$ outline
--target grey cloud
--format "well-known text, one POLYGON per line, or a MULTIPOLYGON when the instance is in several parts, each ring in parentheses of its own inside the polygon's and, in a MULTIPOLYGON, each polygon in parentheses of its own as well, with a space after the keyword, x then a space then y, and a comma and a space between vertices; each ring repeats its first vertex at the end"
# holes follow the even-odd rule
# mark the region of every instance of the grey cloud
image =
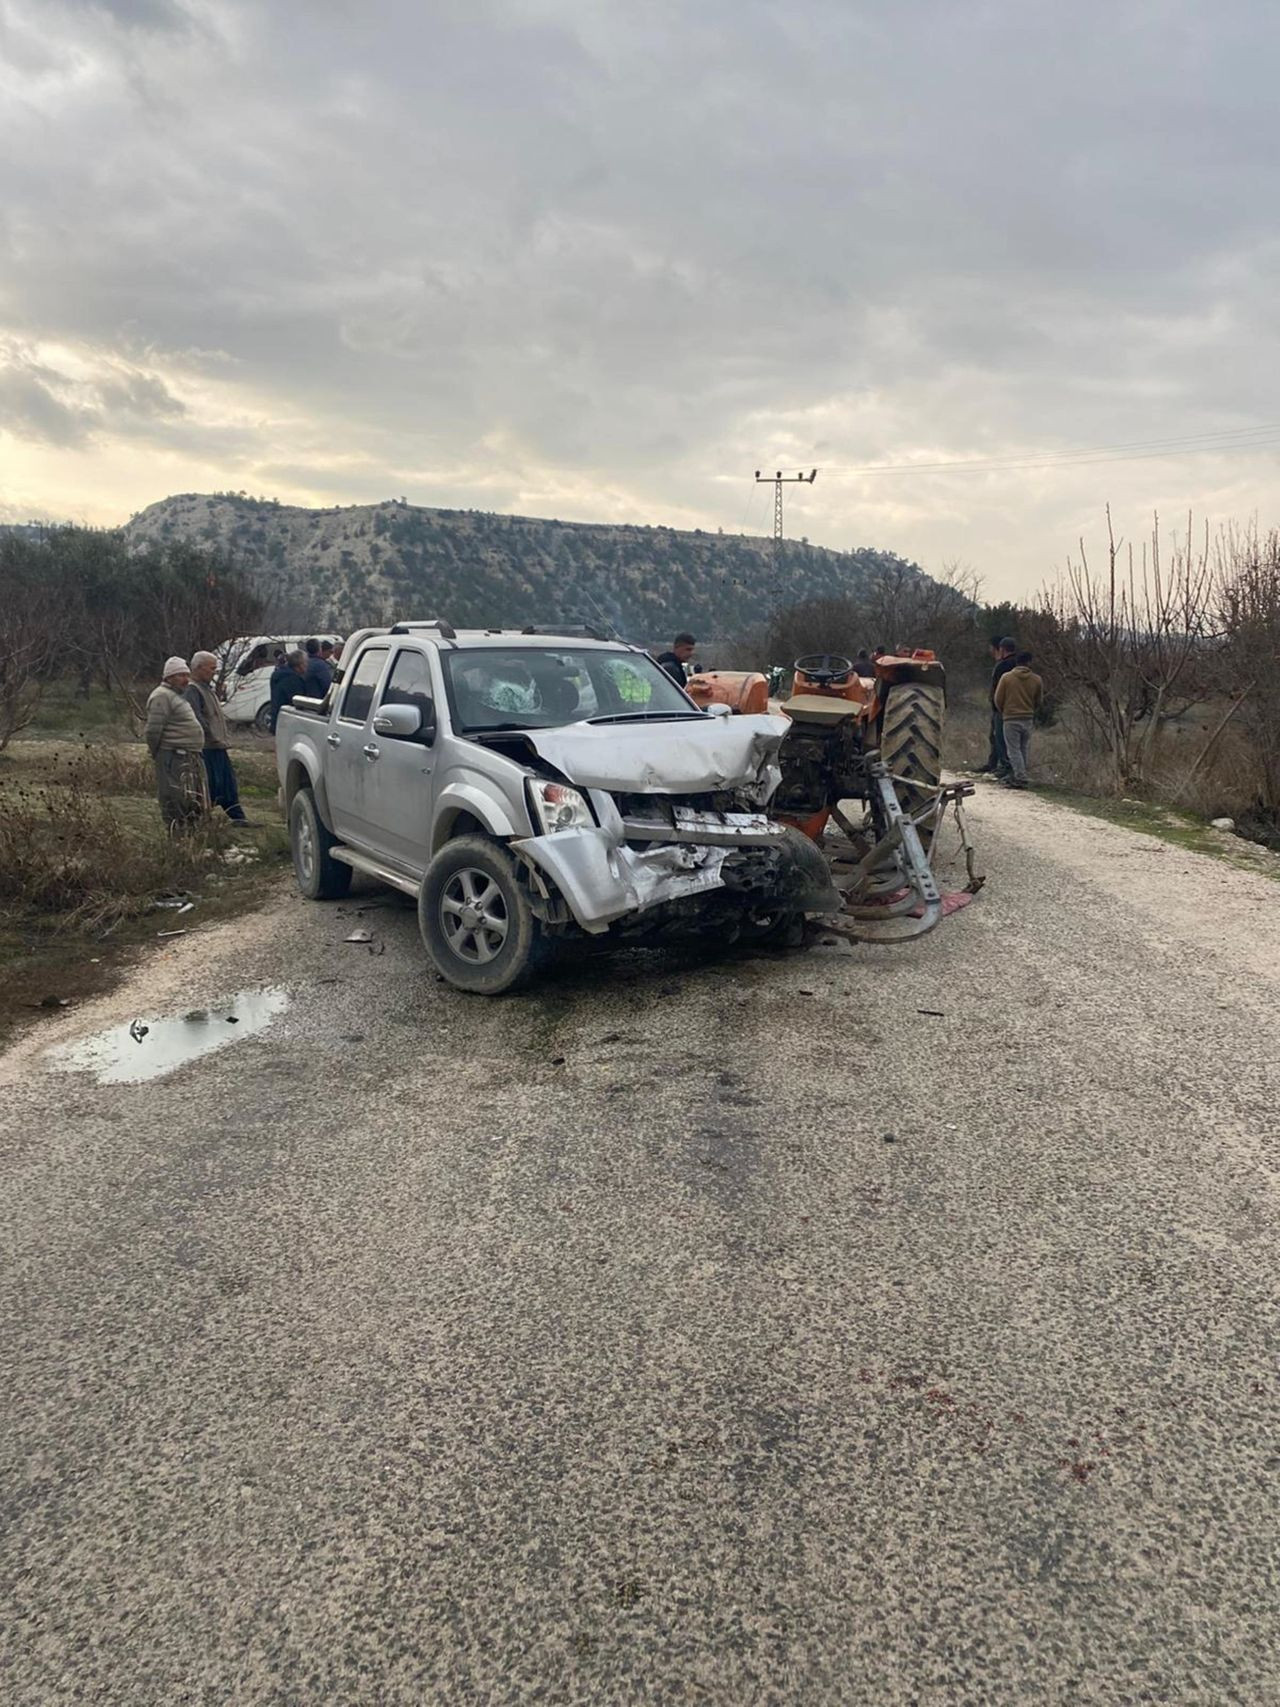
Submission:
POLYGON ((87 441, 96 419, 92 411, 66 403, 57 395, 52 382, 57 378, 47 370, 17 362, 0 368, 0 429, 22 438, 60 447, 79 447, 87 441))
POLYGON ((192 16, 189 10, 177 0, 66 0, 72 9, 100 15, 131 29, 154 30, 187 29, 192 23, 192 16))
POLYGON ((94 389, 110 426, 113 417, 123 416, 142 422, 159 418, 171 419, 186 414, 185 407, 156 375, 137 372, 125 372, 116 377, 98 382, 94 389))
MULTIPOLYGON (((1270 416, 1277 372, 1275 209, 1280 168, 1269 134, 1280 14, 1260 0, 1211 9, 1201 0, 1082 0, 1074 7, 1000 0, 973 9, 942 0, 673 3, 510 0, 426 11, 414 0, 381 0, 358 11, 332 0, 208 0, 196 39, 165 0, 112 0, 112 24, 89 1, 10 0, 26 50, 91 64, 92 75, 39 74, 4 124, 1 324, 17 334, 80 343, 124 364, 239 383, 260 426, 208 430, 151 396, 98 393, 103 432, 159 433, 267 467, 326 467, 325 452, 353 451, 390 471, 470 466, 500 481, 481 448, 497 435, 521 456, 716 517, 716 473, 785 451, 839 462, 1177 434, 1270 416), (307 444, 282 441, 274 416, 303 423, 307 444)), ((979 486, 916 486, 938 529, 1007 538, 979 486)), ((811 535, 848 543, 843 501, 814 490, 811 535)), ((1038 515, 1055 528, 1075 503, 1016 494, 1025 535, 1038 515)), ((468 502, 462 485, 411 492, 426 501, 468 502)), ((978 555, 962 538, 946 555, 978 555)))

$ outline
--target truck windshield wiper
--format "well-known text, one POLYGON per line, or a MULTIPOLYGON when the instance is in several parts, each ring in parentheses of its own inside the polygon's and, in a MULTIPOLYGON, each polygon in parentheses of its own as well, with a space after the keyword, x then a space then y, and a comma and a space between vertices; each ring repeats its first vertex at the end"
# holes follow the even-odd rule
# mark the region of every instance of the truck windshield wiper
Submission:
POLYGON ((585 720, 588 724, 595 725, 616 723, 628 721, 685 720, 702 719, 706 715, 697 709, 687 711, 641 712, 596 716, 585 720))

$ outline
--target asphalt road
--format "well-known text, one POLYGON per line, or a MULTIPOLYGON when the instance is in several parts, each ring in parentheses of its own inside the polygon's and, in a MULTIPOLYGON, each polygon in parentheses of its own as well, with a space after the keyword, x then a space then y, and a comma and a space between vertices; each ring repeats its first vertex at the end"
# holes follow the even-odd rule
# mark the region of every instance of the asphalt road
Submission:
POLYGON ((1265 1702, 1280 1699, 1277 1135, 1280 890, 1272 881, 1025 797, 985 795, 977 811, 989 889, 926 942, 725 962, 636 954, 571 966, 536 993, 491 1003, 450 992, 425 968, 410 911, 308 905, 285 893, 258 916, 177 941, 115 995, 49 1023, 0 1057, 3 1431, 0 1435, 0 1692, 5 1703, 788 1703, 1265 1702), (50 1069, 47 1042, 265 986, 284 987, 291 1004, 263 1030, 149 1084, 114 1086, 50 1069), (342 942, 362 925, 384 952, 342 942))

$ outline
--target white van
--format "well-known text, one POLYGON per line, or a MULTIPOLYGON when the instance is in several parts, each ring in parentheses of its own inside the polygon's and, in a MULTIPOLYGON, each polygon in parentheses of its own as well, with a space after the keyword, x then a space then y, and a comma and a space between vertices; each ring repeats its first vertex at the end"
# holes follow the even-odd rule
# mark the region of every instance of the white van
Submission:
POLYGON ((339 645, 343 637, 330 633, 319 632, 314 635, 252 636, 224 642, 216 651, 220 666, 219 681, 228 723, 240 726, 252 725, 265 734, 270 732, 270 678, 276 663, 276 654, 302 648, 309 637, 339 645))

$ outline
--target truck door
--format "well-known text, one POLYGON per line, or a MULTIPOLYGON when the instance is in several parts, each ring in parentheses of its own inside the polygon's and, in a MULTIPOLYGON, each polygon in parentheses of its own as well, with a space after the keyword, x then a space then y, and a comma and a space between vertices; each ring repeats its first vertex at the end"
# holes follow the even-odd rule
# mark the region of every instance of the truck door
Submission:
POLYGON ((339 839, 374 851, 382 851, 378 829, 383 791, 378 773, 380 749, 371 732, 371 719, 376 691, 391 653, 388 645, 363 648, 350 674, 341 686, 337 713, 326 736, 325 769, 326 790, 332 828, 339 839))
MULTIPOLYGON (((380 752, 375 764, 378 784, 379 846, 401 866, 418 873, 424 872, 429 861, 435 760, 434 750, 421 736, 409 738, 375 734, 370 739, 380 752)), ((412 705, 419 709, 425 725, 435 725, 437 700, 430 657, 420 650, 405 646, 396 652, 375 705, 373 718, 383 706, 412 705)))

